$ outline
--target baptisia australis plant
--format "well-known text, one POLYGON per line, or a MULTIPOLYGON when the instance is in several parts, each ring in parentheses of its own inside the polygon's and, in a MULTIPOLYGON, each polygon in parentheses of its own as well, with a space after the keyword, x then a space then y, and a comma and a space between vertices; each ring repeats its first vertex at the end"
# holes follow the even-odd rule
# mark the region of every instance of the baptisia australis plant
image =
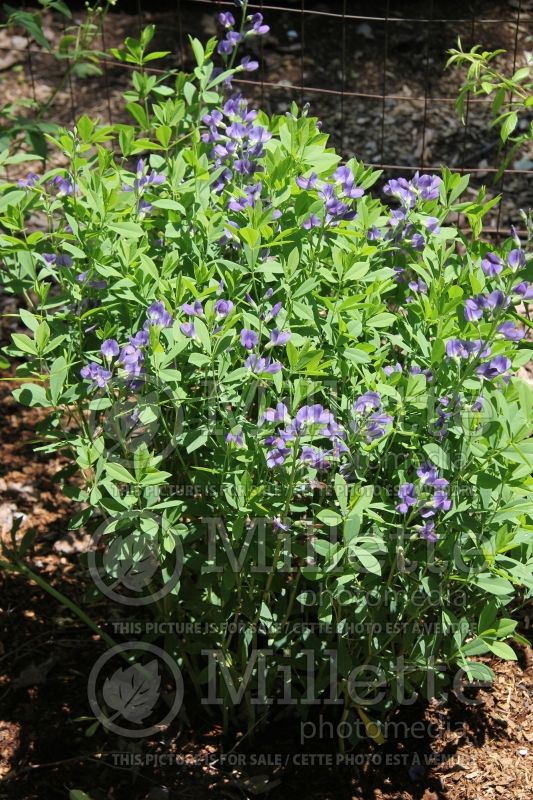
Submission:
POLYGON ((229 86, 252 62, 236 64, 236 44, 247 46, 268 30, 259 14, 248 14, 244 3, 241 25, 228 10, 219 15, 223 38, 192 44, 197 63, 193 74, 154 79, 144 69, 152 29, 116 55, 140 67, 126 101, 136 124, 103 126, 86 117, 52 141, 69 165, 14 184, 4 180, 0 215, 4 289, 25 298, 19 316, 27 332, 14 334, 8 353, 17 361, 18 401, 50 410, 42 448, 67 453, 80 478, 64 489, 80 504, 71 525, 98 531, 106 548, 126 540, 139 565, 147 539, 157 553, 158 569, 150 571, 144 593, 165 597, 148 605, 159 621, 198 623, 197 637, 172 632, 160 640, 200 698, 220 693, 225 723, 244 713, 253 728, 257 705, 299 703, 309 690, 305 676, 313 671, 316 700, 329 699, 331 714, 380 718, 402 701, 400 688, 427 696, 440 692, 460 666, 468 678, 490 678, 490 669, 473 658, 487 652, 513 659, 511 610, 531 594, 531 390, 516 374, 529 358, 524 332, 531 328, 532 268, 528 244, 513 233, 498 249, 478 235, 487 205, 482 193, 473 201, 460 200, 469 179, 450 172, 389 180, 382 196, 371 190, 381 176, 352 158, 343 164, 316 121, 292 106, 288 115, 269 118, 229 86), (267 655, 266 697, 257 697, 249 681, 258 673, 257 651, 267 655), (469 237, 453 223, 461 211, 474 230, 469 237), (280 669, 291 668, 290 699, 283 693, 280 669), (37 214, 47 221, 43 229, 30 227, 37 214), (220 55, 227 61, 222 71, 211 62, 220 55), (170 580, 180 553, 179 580, 170 580))

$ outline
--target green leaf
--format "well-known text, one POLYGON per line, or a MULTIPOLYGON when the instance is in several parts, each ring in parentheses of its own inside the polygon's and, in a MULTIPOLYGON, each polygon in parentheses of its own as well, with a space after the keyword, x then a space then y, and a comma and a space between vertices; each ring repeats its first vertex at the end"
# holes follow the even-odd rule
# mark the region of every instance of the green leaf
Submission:
POLYGON ((485 591, 498 596, 503 595, 513 594, 514 590, 513 585, 506 579, 491 573, 481 573, 474 578, 473 583, 485 591))
POLYGON ((518 116, 516 112, 511 112, 505 119, 501 128, 500 135, 503 142, 507 141, 507 140, 516 127, 518 120, 518 116))
POLYGON ((24 11, 17 10, 4 3, 3 9, 8 15, 8 25, 15 25, 23 28, 34 38, 36 42, 50 52, 51 46, 42 29, 41 17, 37 14, 34 14, 24 11))
POLYGON ((495 641, 493 642, 487 642, 487 645, 490 651, 500 658, 508 660, 517 660, 516 654, 512 648, 504 642, 495 641))
POLYGON ((68 373, 68 368, 66 360, 63 356, 59 356, 52 364, 50 371, 50 378, 49 382, 51 398, 53 403, 57 404, 59 398, 68 373))
POLYGON ((109 228, 125 238, 129 238, 133 239, 140 238, 145 232, 143 228, 139 224, 132 222, 124 222, 122 223, 110 223, 109 228))
POLYGON ((331 509, 323 509, 315 516, 319 521, 330 527, 332 527, 342 524, 342 519, 341 515, 337 512, 331 509))
POLYGON ((136 482, 133 476, 122 464, 114 462, 110 462, 106 464, 106 471, 110 478, 117 480, 121 482, 129 484, 133 484, 136 482))

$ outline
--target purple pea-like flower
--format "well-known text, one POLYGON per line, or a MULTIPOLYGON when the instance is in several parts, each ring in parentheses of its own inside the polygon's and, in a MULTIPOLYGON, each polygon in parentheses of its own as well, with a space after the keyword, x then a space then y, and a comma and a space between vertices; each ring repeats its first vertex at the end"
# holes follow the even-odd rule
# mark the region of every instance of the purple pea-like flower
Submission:
POLYGON ((484 404, 484 398, 481 394, 474 402, 472 405, 472 411, 476 412, 480 412, 483 410, 484 404))
POLYGON ((424 222, 428 231, 433 234, 438 234, 440 231, 439 222, 438 218, 434 217, 428 217, 424 222))
POLYGON ((296 182, 299 187, 304 190, 311 190, 316 188, 318 180, 318 175, 313 171, 310 176, 307 178, 303 176, 296 177, 296 182))
POLYGON ((108 359, 111 359, 119 355, 120 349, 118 343, 115 339, 106 339, 102 344, 100 350, 102 356, 108 359))
POLYGON ((203 308, 202 304, 199 300, 195 300, 194 303, 186 303, 182 304, 182 311, 189 316, 199 316, 203 315, 203 308))
POLYGON ((526 264, 526 255, 524 250, 520 248, 515 248, 509 252, 507 258, 507 262, 510 267, 513 271, 523 268, 526 264))
POLYGON ((271 361, 270 357, 260 357, 255 354, 251 354, 246 359, 244 363, 245 367, 251 370, 255 374, 267 373, 270 374, 275 374, 281 371, 282 367, 281 363, 271 361))
POLYGON ((286 459, 290 454, 290 448, 286 447, 286 443, 282 437, 278 437, 269 443, 275 446, 267 453, 266 463, 268 467, 273 468, 283 465, 286 459))
POLYGON ((272 521, 272 527, 274 532, 282 531, 286 532, 290 530, 290 525, 282 522, 281 516, 275 516, 272 521))
POLYGON ((215 313, 221 318, 227 317, 234 307, 233 301, 220 298, 216 301, 214 307, 215 313))
POLYGON ((303 221, 302 226, 305 230, 309 230, 316 227, 320 227, 322 223, 319 217, 315 214, 312 214, 303 221))
POLYGON ((417 171, 411 182, 411 186, 417 191, 418 191, 422 200, 431 200, 438 199, 442 180, 439 176, 433 175, 419 175, 418 171, 417 171))
POLYGON ((354 412, 357 414, 364 414, 374 409, 381 409, 381 396, 376 392, 369 391, 360 396, 356 401, 354 405, 354 412))
POLYGON ((242 346, 248 350, 252 350, 258 343, 259 339, 257 333, 249 329, 242 329, 240 333, 240 341, 242 346))
POLYGON ((75 184, 74 184, 69 176, 65 177, 58 175, 52 179, 52 182, 58 190, 58 196, 69 196, 77 192, 79 187, 75 184))
POLYGON ((395 373, 400 373, 400 375, 403 371, 402 365, 398 362, 394 365, 386 365, 383 369, 384 373, 386 376, 390 376, 395 373))
POLYGON ((259 62, 252 60, 250 56, 244 56, 241 62, 241 66, 243 70, 249 72, 256 71, 259 67, 259 62))
POLYGON ((91 362, 80 370, 81 377, 90 381, 95 386, 99 388, 104 388, 111 377, 111 372, 95 362, 91 362))
POLYGON ((371 414, 368 419, 365 431, 365 436, 368 442, 372 442, 376 439, 381 438, 385 435, 387 427, 392 424, 393 418, 389 415, 377 412, 378 413, 371 414))
POLYGON ((464 314, 466 321, 473 322, 477 321, 481 319, 483 315, 483 308, 478 301, 474 298, 468 298, 465 302, 464 310, 464 314))
POLYGON ((523 281, 515 286, 512 291, 520 297, 525 301, 533 300, 533 284, 523 281))
POLYGON ((485 307, 491 311, 508 305, 508 298, 499 290, 495 290, 489 293, 485 299, 485 307))
POLYGON ((489 277, 495 277, 502 272, 503 268, 503 264, 501 260, 497 254, 493 252, 489 252, 481 262, 481 267, 484 273, 489 277))
POLYGON ((225 28, 229 29, 235 27, 235 18, 231 12, 221 12, 218 16, 218 20, 221 25, 225 28))
POLYGON ((500 376, 506 376, 506 374, 511 367, 511 363, 510 359, 504 356, 497 356, 490 361, 482 364, 476 370, 478 374, 488 380, 492 380, 500 376))
POLYGON ((526 334, 525 329, 521 327, 516 327, 512 321, 508 320, 498 326, 498 332, 502 334, 507 341, 512 341, 517 342, 524 338, 526 334))
POLYGON ((19 179, 17 183, 20 188, 24 188, 29 189, 34 188, 40 179, 39 175, 33 172, 29 172, 25 178, 19 179))
POLYGON ((57 255, 56 262, 56 266, 61 267, 70 268, 73 264, 73 260, 71 256, 65 253, 57 255))
POLYGON ((435 482, 439 477, 437 468, 429 462, 423 462, 417 469, 417 474, 423 484, 426 484, 430 486, 434 486, 435 482))
POLYGON ((186 337, 191 338, 195 338, 195 328, 193 322, 185 322, 180 324, 180 330, 186 337))
POLYGON ((57 260, 57 256, 55 254, 51 253, 43 253, 42 256, 46 263, 51 266, 55 264, 57 260))
POLYGON ((367 239, 370 241, 375 241, 380 239, 381 237, 381 233, 377 227, 373 226, 368 230, 367 235, 367 239))
POLYGON ((328 455, 326 451, 305 444, 302 448, 300 456, 301 462, 306 464, 317 470, 326 470, 330 468, 331 464, 327 457, 328 455))
POLYGON ((415 233, 411 239, 411 246, 416 250, 422 250, 425 245, 425 239, 423 235, 419 233, 415 233))
POLYGON ((396 505, 396 510, 404 515, 408 513, 410 507, 415 506, 417 501, 414 484, 410 483, 404 483, 399 488, 397 493, 400 503, 396 505))
POLYGON ((284 403, 279 402, 276 406, 276 408, 267 408, 263 414, 260 423, 263 421, 274 422, 284 422, 289 419, 289 415, 287 407, 284 403))
POLYGON ((445 491, 441 490, 437 490, 434 494, 432 502, 435 509, 439 511, 447 511, 451 509, 452 502, 445 491))
POLYGON ((282 304, 283 303, 279 302, 272 306, 270 313, 271 318, 274 319, 279 314, 282 309, 282 304))
POLYGON ((269 25, 263 24, 263 15, 258 12, 253 15, 250 19, 251 25, 252 23, 252 28, 250 32, 258 36, 262 36, 268 33, 270 29, 269 25))
POLYGON ((146 346, 149 340, 149 333, 146 329, 142 329, 132 336, 129 339, 130 344, 137 348, 141 347, 146 346))
POLYGON ((142 365, 144 361, 144 356, 141 350, 133 345, 129 344, 122 348, 119 358, 119 361, 123 366, 126 372, 130 375, 138 376, 142 370, 142 365))
POLYGON ((272 345, 276 346, 280 346, 285 345, 289 341, 291 337, 291 333, 289 331, 281 332, 277 329, 272 329, 270 339, 272 345))
POLYGON ((434 522, 430 520, 423 525, 419 529, 419 534, 421 538, 423 538, 429 542, 433 543, 437 541, 439 537, 435 530, 435 526, 434 522))
POLYGON ((238 447, 244 447, 244 442, 243 433, 241 429, 238 429, 233 432, 228 432, 225 439, 226 443, 235 445, 238 447))
POLYGON ((147 310, 147 322, 145 326, 149 323, 154 326, 165 327, 163 328, 171 327, 173 323, 172 317, 165 307, 164 303, 161 301, 155 301, 147 310))

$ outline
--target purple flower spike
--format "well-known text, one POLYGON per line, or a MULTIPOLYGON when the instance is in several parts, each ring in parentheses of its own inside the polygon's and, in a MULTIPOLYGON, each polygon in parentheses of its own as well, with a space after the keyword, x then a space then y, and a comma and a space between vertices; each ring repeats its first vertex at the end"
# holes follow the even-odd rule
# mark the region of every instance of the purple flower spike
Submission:
POLYGON ((115 357, 119 354, 120 349, 118 343, 115 339, 106 339, 102 344, 100 350, 101 354, 106 358, 111 359, 115 357))
POLYGON ((259 340, 257 333, 249 329, 242 329, 240 333, 240 341, 242 346, 248 350, 252 350, 257 344, 259 340))
POLYGON ((495 253, 488 253, 485 258, 481 262, 481 267, 484 273, 489 277, 495 277, 502 272, 503 268, 503 264, 499 256, 495 253))

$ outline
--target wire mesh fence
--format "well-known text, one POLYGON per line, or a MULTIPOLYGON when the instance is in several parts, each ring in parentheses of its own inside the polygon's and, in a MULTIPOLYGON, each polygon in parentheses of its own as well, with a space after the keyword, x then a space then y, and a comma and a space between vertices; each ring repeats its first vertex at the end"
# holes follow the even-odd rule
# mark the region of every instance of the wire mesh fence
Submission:
MULTIPOLYGON (((486 231, 507 236, 510 223, 517 223, 517 208, 532 206, 533 152, 520 153, 495 184, 495 178, 503 156, 496 129, 490 127, 490 99, 470 98, 466 105, 464 126, 459 119, 454 107, 462 75, 444 68, 448 49, 455 46, 459 36, 466 47, 478 42, 485 48, 506 50, 498 65, 509 74, 524 63, 533 47, 533 2, 526 0, 456 2, 452 0, 328 0, 277 0, 249 3, 250 12, 261 11, 271 31, 251 45, 260 65, 258 72, 234 81, 235 86, 271 113, 285 113, 293 100, 310 106, 310 113, 321 118, 332 141, 344 158, 356 157, 383 171, 386 177, 418 171, 437 171, 443 165, 472 175, 472 190, 486 183, 490 194, 502 193, 503 201, 486 219, 486 231)), ((135 35, 148 22, 157 23, 157 44, 172 52, 162 67, 187 68, 192 64, 188 35, 204 38, 221 32, 216 23, 217 12, 236 8, 233 0, 177 0, 167 3, 134 0, 118 4, 102 25, 99 47, 105 50, 120 43, 120 35, 135 35)), ((83 84, 70 75, 62 91, 68 95, 59 121, 70 124, 91 105, 91 92, 96 93, 97 110, 102 118, 116 122, 117 95, 124 87, 124 66, 103 58, 101 79, 83 84)), ((62 75, 46 75, 46 55, 26 46, 25 65, 33 97, 37 99, 43 75, 50 85, 62 75)))

